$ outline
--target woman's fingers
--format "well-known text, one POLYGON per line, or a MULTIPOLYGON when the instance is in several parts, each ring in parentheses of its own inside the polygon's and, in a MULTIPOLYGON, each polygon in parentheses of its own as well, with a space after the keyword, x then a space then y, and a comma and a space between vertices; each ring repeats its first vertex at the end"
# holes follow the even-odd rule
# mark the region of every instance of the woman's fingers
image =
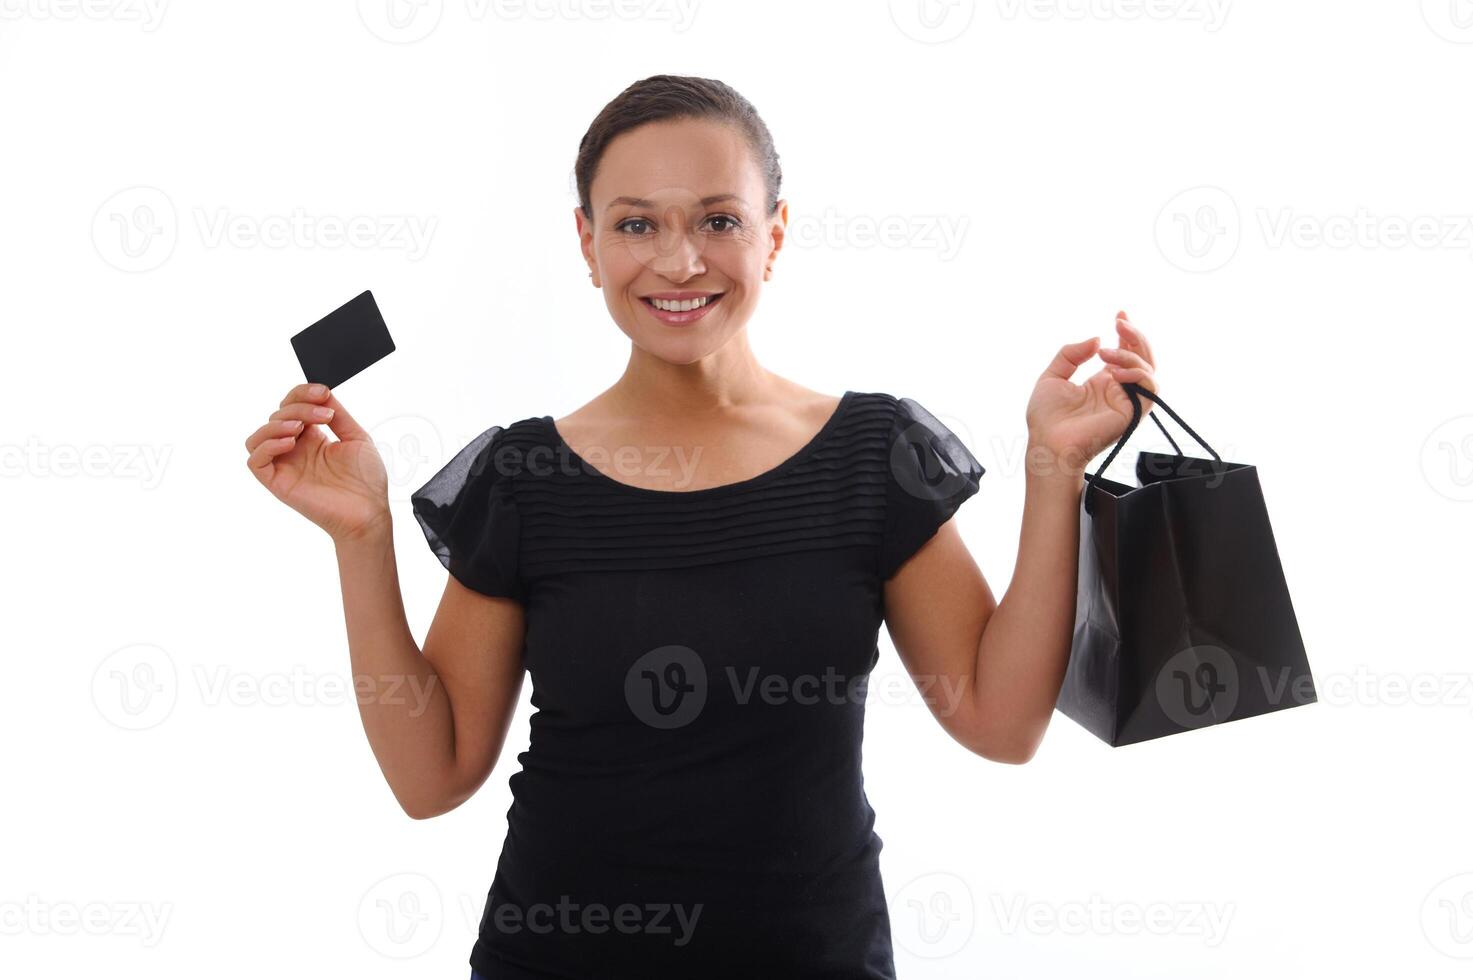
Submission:
POLYGON ((369 435, 330 392, 326 404, 334 413, 328 423, 329 427, 340 440, 370 440, 369 435))
POLYGON ((302 383, 293 387, 282 400, 280 410, 271 417, 301 418, 305 421, 326 424, 340 440, 358 439, 369 440, 369 433, 360 426, 328 387, 323 385, 302 383))
POLYGON ((1084 363, 1094 354, 1099 341, 1097 336, 1084 341, 1068 344, 1061 347, 1041 376, 1041 378, 1050 377, 1069 380, 1080 365, 1084 363))
POLYGON ((268 417, 272 420, 297 420, 306 423, 327 423, 334 417, 335 411, 331 406, 315 404, 310 402, 292 402, 286 404, 268 417))
POLYGON ((1117 313, 1116 327, 1121 338, 1122 346, 1132 350, 1141 355, 1148 364, 1154 366, 1154 356, 1149 343, 1142 332, 1133 324, 1129 320, 1124 310, 1117 313))
POLYGON ((322 403, 331 401, 331 392, 325 385, 302 383, 292 387, 283 398, 278 409, 269 416, 267 421, 249 435, 244 443, 248 452, 247 465, 262 483, 269 483, 275 458, 292 451, 309 424, 328 423, 337 413, 333 405, 322 403))
POLYGON ((1112 348, 1103 348, 1098 351, 1098 356, 1112 367, 1153 369, 1151 363, 1139 354, 1131 350, 1112 348))
POLYGON ((268 416, 268 421, 250 435, 245 442, 245 446, 249 452, 263 440, 288 435, 294 436, 299 435, 304 431, 307 424, 327 422, 333 414, 331 409, 307 402, 290 402, 268 416))
MULTIPOLYGON (((256 438, 261 430, 248 441, 248 445, 253 442, 246 463, 257 479, 265 485, 269 485, 275 458, 293 450, 296 446, 297 436, 293 434, 261 438, 256 438)), ((275 426, 271 422, 262 430, 275 426)))
POLYGON ((252 451, 263 442, 269 440, 287 438, 295 439, 305 428, 305 423, 299 419, 285 418, 273 418, 254 431, 245 441, 245 447, 248 451, 252 451))
POLYGON ((1153 374, 1150 370, 1141 368, 1123 368, 1111 367, 1111 373, 1113 378, 1120 383, 1133 382, 1148 390, 1153 392, 1157 390, 1153 374))
POLYGON ((281 402, 280 406, 285 407, 288 403, 299 402, 326 403, 332 394, 326 385, 302 383, 291 388, 281 402))

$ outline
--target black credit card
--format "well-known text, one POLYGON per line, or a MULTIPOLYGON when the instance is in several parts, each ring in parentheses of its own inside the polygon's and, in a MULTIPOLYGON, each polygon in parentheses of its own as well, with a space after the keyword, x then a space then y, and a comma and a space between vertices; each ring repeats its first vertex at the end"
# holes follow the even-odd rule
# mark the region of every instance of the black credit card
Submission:
POLYGON ((291 342, 308 382, 319 383, 334 388, 395 350, 395 346, 371 292, 366 290, 348 302, 293 336, 291 342))

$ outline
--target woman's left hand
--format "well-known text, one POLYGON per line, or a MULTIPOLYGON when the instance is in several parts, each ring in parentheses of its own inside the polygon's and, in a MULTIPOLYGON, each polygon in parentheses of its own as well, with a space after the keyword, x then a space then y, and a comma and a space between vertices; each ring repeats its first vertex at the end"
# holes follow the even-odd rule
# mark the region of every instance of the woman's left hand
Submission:
MULTIPOLYGON (((1051 459, 1061 461, 1069 471, 1082 471, 1092 458, 1117 441, 1128 425, 1133 413, 1131 398, 1121 385, 1131 381, 1152 392, 1158 390, 1154 378, 1154 359, 1148 341, 1121 310, 1114 323, 1120 339, 1120 348, 1098 348, 1100 337, 1064 346, 1039 378, 1026 411, 1030 450, 1037 447, 1047 450, 1051 459), (1106 365, 1079 386, 1069 380, 1076 370, 1097 353, 1106 365)), ((1140 395, 1142 421, 1153 406, 1150 399, 1140 395)))

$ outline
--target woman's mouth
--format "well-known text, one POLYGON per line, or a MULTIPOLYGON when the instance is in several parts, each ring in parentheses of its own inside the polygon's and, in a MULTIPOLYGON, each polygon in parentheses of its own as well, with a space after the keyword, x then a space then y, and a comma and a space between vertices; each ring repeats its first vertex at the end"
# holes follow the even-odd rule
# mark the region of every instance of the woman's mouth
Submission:
POLYGON ((649 297, 641 297, 641 301, 658 320, 669 325, 685 325, 700 319, 723 297, 725 293, 715 293, 707 296, 682 300, 653 299, 649 297))

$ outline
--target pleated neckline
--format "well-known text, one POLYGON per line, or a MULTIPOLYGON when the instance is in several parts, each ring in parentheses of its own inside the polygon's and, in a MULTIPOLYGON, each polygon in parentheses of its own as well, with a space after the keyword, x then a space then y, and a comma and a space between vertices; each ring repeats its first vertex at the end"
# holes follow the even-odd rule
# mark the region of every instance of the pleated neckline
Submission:
POLYGON ((856 390, 845 390, 835 408, 819 430, 802 446, 787 458, 765 471, 741 481, 687 491, 642 487, 616 480, 589 464, 562 437, 551 415, 540 416, 546 436, 555 447, 566 453, 585 475, 603 485, 622 493, 667 501, 711 499, 756 488, 778 478, 820 449, 842 420, 857 394, 856 390))

